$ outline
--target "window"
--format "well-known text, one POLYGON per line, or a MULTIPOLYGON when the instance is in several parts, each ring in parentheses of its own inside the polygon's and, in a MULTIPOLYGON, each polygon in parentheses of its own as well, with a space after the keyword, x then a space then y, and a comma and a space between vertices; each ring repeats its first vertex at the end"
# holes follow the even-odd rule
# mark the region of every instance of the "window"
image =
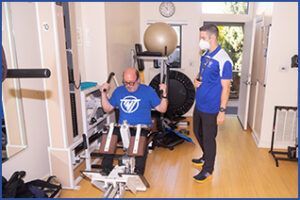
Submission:
POLYGON ((202 13, 209 14, 248 14, 248 10, 249 4, 248 2, 203 2, 202 5, 202 13))
POLYGON ((168 60, 168 64, 169 64, 171 68, 181 68, 181 27, 182 29, 181 25, 172 25, 172 26, 174 29, 177 35, 178 41, 177 47, 176 48, 172 54, 171 53, 168 60))
MULTIPOLYGON (((171 25, 174 29, 177 35, 178 41, 177 46, 173 53, 169 55, 169 57, 167 61, 167 65, 168 64, 170 68, 181 68, 181 47, 182 29, 182 25, 172 24, 171 25)), ((159 68, 160 67, 160 63, 156 60, 154 62, 154 66, 155 68, 159 68)))

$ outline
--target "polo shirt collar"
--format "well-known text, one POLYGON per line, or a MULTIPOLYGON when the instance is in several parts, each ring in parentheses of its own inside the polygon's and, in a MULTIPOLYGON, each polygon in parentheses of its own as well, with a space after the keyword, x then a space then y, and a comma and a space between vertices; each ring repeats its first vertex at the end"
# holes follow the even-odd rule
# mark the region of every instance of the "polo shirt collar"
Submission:
POLYGON ((217 53, 221 48, 221 47, 219 44, 216 49, 212 52, 208 52, 207 55, 211 57, 215 56, 217 53))

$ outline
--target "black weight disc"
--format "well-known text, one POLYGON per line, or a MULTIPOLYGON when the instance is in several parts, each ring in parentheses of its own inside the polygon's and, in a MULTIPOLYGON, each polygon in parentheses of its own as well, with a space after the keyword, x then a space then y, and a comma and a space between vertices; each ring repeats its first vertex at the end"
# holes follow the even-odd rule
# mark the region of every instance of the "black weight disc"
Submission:
MULTIPOLYGON (((192 82, 186 75, 181 72, 173 70, 169 71, 168 78, 168 98, 169 102, 167 111, 164 115, 170 119, 171 119, 182 116, 183 115, 191 108, 194 102, 195 95, 195 91, 194 86, 192 82)), ((156 90, 157 94, 159 94, 160 74, 157 74, 152 80, 149 85, 156 90)))

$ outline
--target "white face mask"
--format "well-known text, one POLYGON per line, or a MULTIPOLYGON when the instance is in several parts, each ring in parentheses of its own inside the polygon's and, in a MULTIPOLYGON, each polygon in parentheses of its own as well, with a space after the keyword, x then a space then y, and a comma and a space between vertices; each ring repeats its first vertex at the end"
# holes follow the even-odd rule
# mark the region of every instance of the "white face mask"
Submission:
POLYGON ((210 49, 210 45, 208 41, 201 39, 199 43, 199 46, 201 50, 206 50, 210 49))

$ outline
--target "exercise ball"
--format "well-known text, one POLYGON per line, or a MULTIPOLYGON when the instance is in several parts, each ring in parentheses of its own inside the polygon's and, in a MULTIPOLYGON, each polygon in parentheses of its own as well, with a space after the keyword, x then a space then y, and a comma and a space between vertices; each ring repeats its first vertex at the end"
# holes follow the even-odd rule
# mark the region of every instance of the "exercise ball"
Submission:
POLYGON ((177 40, 177 35, 174 29, 169 25, 160 21, 149 26, 146 30, 144 34, 144 44, 147 50, 151 52, 158 52, 162 54, 163 56, 167 56, 171 54, 175 49, 176 48, 178 39, 177 40), (167 52, 164 51, 168 50, 167 51, 167 52), (164 49, 167 48, 166 50, 164 49))

